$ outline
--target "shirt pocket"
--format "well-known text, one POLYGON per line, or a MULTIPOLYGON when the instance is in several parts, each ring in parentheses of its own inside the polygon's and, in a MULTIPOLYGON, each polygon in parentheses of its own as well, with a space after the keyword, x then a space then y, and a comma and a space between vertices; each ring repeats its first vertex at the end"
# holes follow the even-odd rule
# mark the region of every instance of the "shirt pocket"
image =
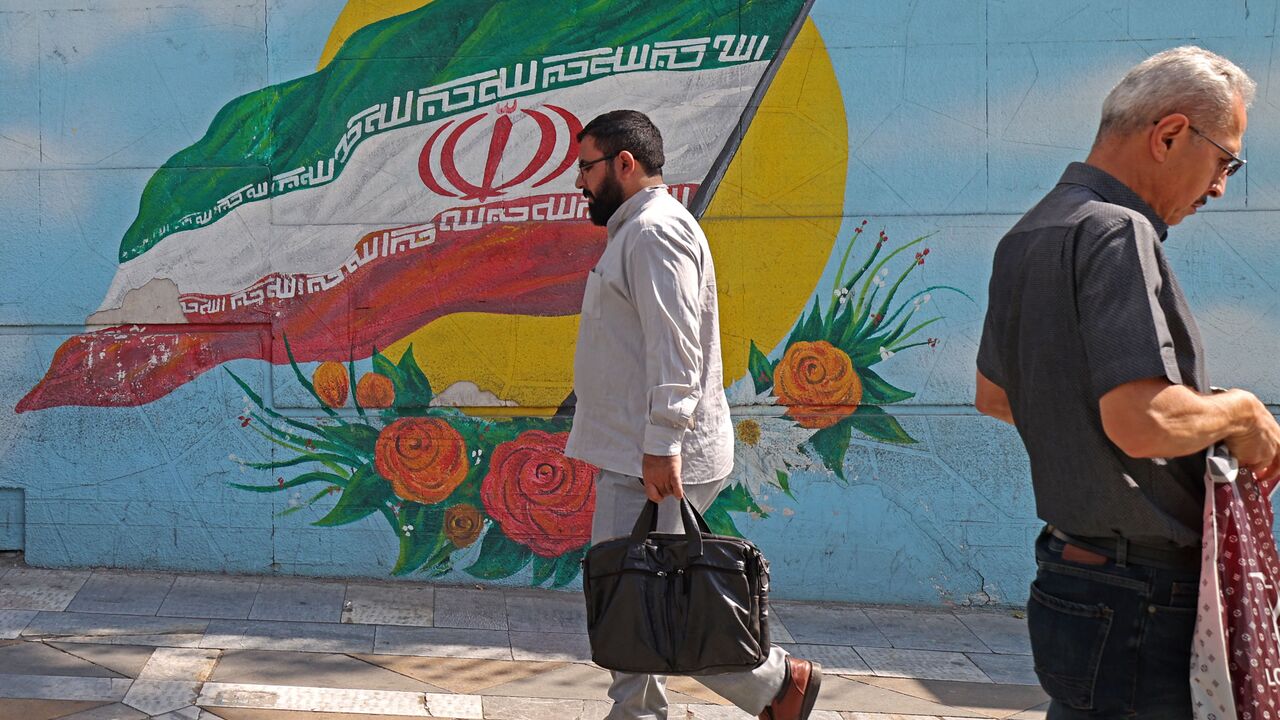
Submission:
POLYGON ((603 282, 602 274, 594 267, 588 274, 584 292, 581 314, 583 318, 592 319, 598 319, 601 314, 601 294, 603 282))

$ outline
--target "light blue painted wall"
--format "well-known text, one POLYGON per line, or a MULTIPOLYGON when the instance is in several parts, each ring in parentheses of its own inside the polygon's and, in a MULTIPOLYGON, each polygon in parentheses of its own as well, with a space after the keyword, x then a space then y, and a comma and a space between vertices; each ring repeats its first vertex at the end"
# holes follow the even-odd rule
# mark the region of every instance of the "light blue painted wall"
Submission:
MULTIPOLYGON (((974 298, 938 294, 942 344, 877 366, 887 380, 918 395, 893 411, 920 443, 906 448, 855 440, 846 464, 847 485, 823 470, 795 473, 792 495, 767 497, 770 517, 738 523, 771 557, 777 596, 910 604, 1022 602, 1034 568, 1029 547, 1038 529, 1024 456, 1015 432, 972 411, 972 377, 991 253, 1002 234, 1090 145, 1102 97, 1127 67, 1154 52, 1190 41, 1225 54, 1250 72, 1260 85, 1246 140, 1250 162, 1221 199, 1171 232, 1168 252, 1201 322, 1215 384, 1250 388, 1274 405, 1280 392, 1270 358, 1280 356, 1274 243, 1280 217, 1280 108, 1270 94, 1277 2, 1209 2, 1195 0, 1086 2, 929 0, 865 3, 819 0, 811 12, 834 60, 848 116, 850 158, 842 239, 863 219, 899 238, 935 233, 920 281, 955 284, 974 298)), ((248 402, 223 372, 214 372, 141 409, 63 408, 13 415, 14 403, 38 381, 60 341, 82 330, 116 270, 116 250, 148 178, 172 153, 197 139, 227 99, 312 71, 342 0, 199 0, 182 8, 61 0, 0 2, 0 332, 0 487, 26 490, 26 561, 45 566, 86 565, 385 577, 396 558, 397 541, 372 519, 336 530, 310 527, 314 514, 277 517, 291 495, 252 495, 227 488, 227 482, 272 482, 272 472, 242 470, 232 459, 268 457, 271 449, 238 426, 248 402)), ((282 368, 238 360, 230 368, 261 390, 282 368)), ((829 297, 837 257, 816 292, 829 297)))

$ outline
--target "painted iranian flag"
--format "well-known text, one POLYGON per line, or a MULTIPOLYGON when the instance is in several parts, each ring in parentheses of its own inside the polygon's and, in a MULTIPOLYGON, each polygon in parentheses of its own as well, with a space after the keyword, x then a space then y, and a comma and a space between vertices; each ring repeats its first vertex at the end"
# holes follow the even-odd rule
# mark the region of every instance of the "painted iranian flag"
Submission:
POLYGON ((584 277, 602 250, 604 230, 589 224, 585 200, 575 188, 576 134, 594 115, 627 107, 648 113, 665 135, 667 180, 676 196, 700 214, 729 162, 775 69, 813 0, 746 0, 742 3, 548 0, 437 0, 414 11, 369 25, 349 38, 332 62, 315 74, 239 97, 220 110, 203 139, 176 154, 149 181, 119 251, 120 267, 90 326, 114 326, 72 337, 59 348, 44 379, 18 403, 18 412, 64 405, 125 406, 151 402, 225 361, 246 357, 286 363, 285 337, 296 361, 363 358, 446 314, 470 311, 532 315, 569 315, 579 311, 584 277))

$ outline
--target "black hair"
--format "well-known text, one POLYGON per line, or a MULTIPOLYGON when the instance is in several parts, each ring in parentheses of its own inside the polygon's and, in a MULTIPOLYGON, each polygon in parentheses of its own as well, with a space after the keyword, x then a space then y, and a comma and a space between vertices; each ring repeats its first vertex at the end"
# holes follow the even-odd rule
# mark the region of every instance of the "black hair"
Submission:
POLYGON ((662 138, 658 129, 645 114, 634 110, 615 110, 598 116, 590 121, 576 136, 579 143, 586 137, 590 136, 598 148, 606 155, 615 155, 623 151, 629 151, 650 176, 659 175, 665 161, 662 138))

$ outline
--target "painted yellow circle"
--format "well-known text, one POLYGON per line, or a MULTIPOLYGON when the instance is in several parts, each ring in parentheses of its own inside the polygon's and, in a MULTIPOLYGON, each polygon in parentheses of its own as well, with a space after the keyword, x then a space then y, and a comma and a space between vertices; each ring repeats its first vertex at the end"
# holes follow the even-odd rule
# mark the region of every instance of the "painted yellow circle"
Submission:
MULTIPOLYGON (((749 345, 753 340, 766 354, 785 337, 810 298, 834 244, 841 221, 848 153, 846 120, 839 88, 828 52, 812 20, 807 20, 780 68, 702 222, 715 258, 719 288, 725 380, 730 384, 745 375, 749 345)), ((572 361, 578 318, 459 313, 436 320, 385 349, 388 356, 396 360, 411 343, 434 388, 442 389, 462 380, 518 406, 518 414, 545 414, 557 407, 572 388, 572 361)), ((323 67, 350 36, 365 25, 427 5, 423 0, 351 0, 340 13, 318 64, 323 67)))

